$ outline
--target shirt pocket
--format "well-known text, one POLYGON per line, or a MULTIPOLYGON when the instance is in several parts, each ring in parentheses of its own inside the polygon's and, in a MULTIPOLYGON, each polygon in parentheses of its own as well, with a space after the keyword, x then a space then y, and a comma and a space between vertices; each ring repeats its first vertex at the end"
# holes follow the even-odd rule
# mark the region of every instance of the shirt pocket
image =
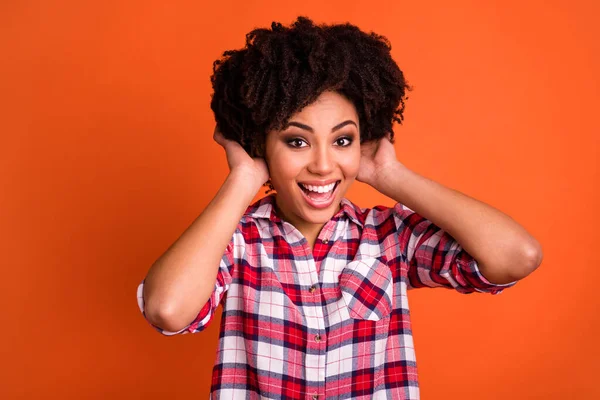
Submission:
POLYGON ((345 266, 340 275, 339 282, 343 302, 347 308, 350 315, 353 319, 377 321, 384 318, 390 314, 393 308, 393 280, 390 267, 375 258, 363 258, 351 262, 345 266))

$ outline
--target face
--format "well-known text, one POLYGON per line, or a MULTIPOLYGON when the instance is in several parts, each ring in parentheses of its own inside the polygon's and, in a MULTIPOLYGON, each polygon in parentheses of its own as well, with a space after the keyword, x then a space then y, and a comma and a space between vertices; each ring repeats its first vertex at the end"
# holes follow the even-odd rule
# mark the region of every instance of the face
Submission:
POLYGON ((360 159, 359 119, 354 105, 344 97, 334 92, 324 92, 317 100, 291 117, 286 127, 280 131, 273 130, 267 134, 265 158, 268 165, 272 184, 277 192, 276 205, 283 218, 298 228, 322 227, 340 208, 340 202, 358 174, 360 159))

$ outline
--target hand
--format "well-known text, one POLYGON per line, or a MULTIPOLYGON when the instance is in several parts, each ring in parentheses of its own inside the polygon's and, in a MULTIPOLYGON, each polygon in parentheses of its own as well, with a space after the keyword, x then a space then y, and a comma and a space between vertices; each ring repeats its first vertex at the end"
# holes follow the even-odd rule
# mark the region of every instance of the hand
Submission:
POLYGON ((259 187, 269 179, 269 173, 267 165, 263 158, 252 158, 249 155, 240 144, 234 141, 226 139, 218 129, 218 127, 215 127, 213 138, 215 141, 225 149, 229 168, 231 172, 239 172, 249 177, 249 179, 255 180, 255 182, 259 187))
POLYGON ((399 163, 396 154, 394 146, 391 142, 388 135, 382 138, 368 141, 361 144, 361 156, 359 170, 357 180, 368 184, 376 189, 380 185, 379 181, 387 169, 389 169, 399 163))

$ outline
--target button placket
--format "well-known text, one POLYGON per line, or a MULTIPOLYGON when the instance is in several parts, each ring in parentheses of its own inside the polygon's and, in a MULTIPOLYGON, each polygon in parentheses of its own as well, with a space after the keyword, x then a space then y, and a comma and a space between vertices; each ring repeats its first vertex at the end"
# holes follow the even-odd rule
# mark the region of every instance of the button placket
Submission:
MULTIPOLYGON (((308 343, 315 351, 308 353, 306 356, 304 365, 305 375, 309 381, 325 385, 326 357, 326 345, 325 338, 320 336, 321 342, 317 342, 315 338, 318 334, 325 331, 325 317, 323 305, 318 301, 317 297, 319 293, 320 284, 319 277, 312 253, 308 252, 309 247, 305 245, 306 253, 306 260, 300 260, 296 261, 299 271, 306 272, 303 276, 301 284, 306 285, 303 290, 308 299, 302 306, 303 312, 307 319, 307 328, 311 331, 306 338, 308 343)), ((325 398, 317 392, 311 391, 305 393, 307 399, 311 399, 314 393, 318 394, 320 400, 325 398)))

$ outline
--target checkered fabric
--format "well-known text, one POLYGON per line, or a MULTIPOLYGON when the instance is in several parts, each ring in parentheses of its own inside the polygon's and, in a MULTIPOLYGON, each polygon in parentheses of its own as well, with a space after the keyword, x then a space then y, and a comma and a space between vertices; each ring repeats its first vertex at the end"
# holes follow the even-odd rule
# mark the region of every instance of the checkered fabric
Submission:
MULTIPOLYGON (((153 325, 162 334, 169 335, 201 332, 209 325, 219 304, 223 305, 219 342, 212 378, 211 399, 419 399, 418 380, 407 293, 409 289, 423 287, 443 287, 466 294, 476 292, 497 294, 517 283, 491 284, 480 272, 476 261, 446 232, 400 203, 392 207, 377 206, 371 209, 360 208, 344 197, 340 209, 322 229, 312 251, 306 240, 296 228, 276 215, 273 194, 261 199, 248 207, 222 257, 213 294, 194 320, 179 332, 167 332, 153 325)), ((137 291, 139 309, 144 313, 143 280, 137 291)))

